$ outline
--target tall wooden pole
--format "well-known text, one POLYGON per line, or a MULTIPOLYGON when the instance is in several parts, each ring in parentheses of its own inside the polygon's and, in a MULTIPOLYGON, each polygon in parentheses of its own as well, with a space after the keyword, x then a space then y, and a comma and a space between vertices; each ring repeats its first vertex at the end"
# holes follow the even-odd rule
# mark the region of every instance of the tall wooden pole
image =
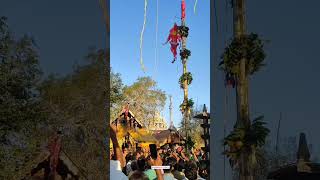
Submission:
MULTIPOLYGON (((246 127, 250 125, 249 112, 249 107, 248 86, 249 84, 248 79, 248 75, 246 67, 246 58, 241 58, 239 65, 239 74, 237 78, 237 85, 236 89, 237 97, 237 113, 238 111, 237 125, 245 126, 246 127)), ((246 31, 245 10, 245 0, 234 0, 234 5, 233 9, 234 15, 233 14, 234 20, 234 38, 240 38, 246 35, 246 31)), ((252 170, 250 166, 249 159, 249 152, 245 151, 240 154, 240 180, 253 180, 253 175, 252 170)))
MULTIPOLYGON (((188 135, 188 123, 190 114, 190 107, 186 106, 187 107, 184 111, 183 113, 183 117, 185 129, 185 137, 187 141, 188 135)), ((186 78, 183 83, 184 99, 183 103, 187 104, 188 102, 188 81, 186 78)), ((188 72, 187 69, 187 58, 182 58, 183 72, 183 74, 186 74, 188 72)), ((186 48, 186 37, 183 36, 182 39, 182 50, 183 52, 186 48)), ((185 18, 181 17, 181 25, 182 27, 185 26, 186 22, 185 23, 185 18)), ((181 3, 181 11, 185 11, 183 9, 183 5, 185 0, 182 0, 181 3)), ((188 148, 185 149, 188 150, 188 148)))
MULTIPOLYGON (((247 59, 243 58, 240 60, 239 67, 239 75, 237 78, 237 101, 238 121, 242 123, 246 126, 250 123, 249 118, 249 111, 248 82, 248 77, 246 67, 246 60, 247 59)), ((239 38, 243 37, 246 33, 245 22, 245 0, 235 0, 234 9, 233 8, 234 14, 234 36, 235 38, 239 38)))

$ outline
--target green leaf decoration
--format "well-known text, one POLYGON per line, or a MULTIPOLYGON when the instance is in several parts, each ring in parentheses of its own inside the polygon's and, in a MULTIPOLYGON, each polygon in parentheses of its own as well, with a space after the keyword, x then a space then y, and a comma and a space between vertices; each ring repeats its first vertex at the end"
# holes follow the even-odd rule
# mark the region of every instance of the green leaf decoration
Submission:
POLYGON ((184 59, 188 59, 189 56, 191 56, 191 51, 187 49, 184 49, 180 51, 180 56, 182 60, 184 59))
POLYGON ((258 35, 253 33, 250 33, 252 34, 242 36, 242 37, 238 38, 234 38, 227 48, 226 47, 224 52, 222 56, 222 60, 219 65, 225 72, 231 73, 237 75, 239 74, 239 64, 240 60, 244 58, 246 59, 246 63, 247 75, 252 75, 257 72, 264 66, 265 66, 264 61, 266 55, 263 48, 264 48, 264 41, 260 39, 258 35))
POLYGON ((180 77, 179 82, 181 88, 183 89, 184 87, 184 81, 187 80, 187 84, 190 85, 192 82, 193 78, 191 73, 190 72, 186 72, 188 73, 185 73, 180 77))
POLYGON ((179 26, 178 30, 178 34, 179 32, 180 36, 185 37, 187 38, 189 33, 189 28, 186 26, 179 26))
POLYGON ((184 101, 180 106, 180 111, 183 112, 188 109, 192 109, 192 108, 194 104, 193 100, 191 99, 190 99, 186 102, 184 101))
POLYGON ((270 132, 270 131, 266 126, 265 128, 266 123, 263 120, 264 116, 260 116, 256 118, 255 118, 248 127, 244 127, 240 126, 233 129, 228 136, 224 138, 223 145, 227 146, 229 148, 222 154, 225 154, 229 159, 231 166, 233 166, 239 163, 239 158, 241 153, 245 152, 249 153, 249 157, 250 163, 253 167, 257 164, 256 149, 261 147, 265 144, 266 140, 266 138, 270 132))

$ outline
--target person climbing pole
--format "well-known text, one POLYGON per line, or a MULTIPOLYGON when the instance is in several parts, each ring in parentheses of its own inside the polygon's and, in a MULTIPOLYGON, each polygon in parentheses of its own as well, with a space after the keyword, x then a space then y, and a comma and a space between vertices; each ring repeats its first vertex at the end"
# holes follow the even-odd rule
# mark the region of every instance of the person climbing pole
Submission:
POLYGON ((178 32, 178 27, 176 23, 175 23, 173 27, 173 28, 170 29, 170 33, 165 44, 170 43, 171 47, 170 49, 173 54, 174 58, 172 62, 173 63, 175 62, 177 55, 177 49, 180 44, 181 38, 180 34, 178 32))

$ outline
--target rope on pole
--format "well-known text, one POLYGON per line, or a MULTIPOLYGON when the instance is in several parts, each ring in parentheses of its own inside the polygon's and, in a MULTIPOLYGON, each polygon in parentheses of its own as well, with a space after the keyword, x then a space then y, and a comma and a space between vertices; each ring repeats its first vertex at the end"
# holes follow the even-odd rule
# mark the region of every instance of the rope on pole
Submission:
POLYGON ((158 21, 159 17, 158 19, 159 15, 159 0, 156 0, 156 28, 155 43, 155 63, 154 72, 154 76, 156 79, 157 71, 157 67, 158 63, 157 65, 158 59, 158 26, 159 22, 158 21))
POLYGON ((195 0, 194 7, 194 14, 196 14, 196 8, 198 0, 195 0))
POLYGON ((76 167, 86 180, 88 180, 86 173, 84 172, 82 168, 75 163, 66 152, 66 150, 65 152, 62 148, 61 152, 62 151, 68 159, 72 162, 75 167, 76 165, 76 167))
POLYGON ((144 17, 143 26, 141 31, 140 42, 140 61, 141 67, 144 73, 146 71, 145 68, 144 64, 143 63, 143 37, 145 29, 146 21, 147 5, 147 1, 149 0, 145 0, 144 9, 144 17))

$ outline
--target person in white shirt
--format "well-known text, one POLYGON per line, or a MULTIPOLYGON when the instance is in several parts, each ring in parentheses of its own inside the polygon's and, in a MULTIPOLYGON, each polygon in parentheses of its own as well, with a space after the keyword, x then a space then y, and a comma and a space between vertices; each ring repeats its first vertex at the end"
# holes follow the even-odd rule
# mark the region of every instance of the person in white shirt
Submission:
POLYGON ((121 170, 124 166, 125 168, 125 160, 123 156, 123 154, 120 148, 116 135, 116 128, 112 125, 110 125, 110 137, 113 144, 114 153, 116 160, 110 160, 110 179, 113 180, 128 180, 128 178, 121 170))
POLYGON ((116 160, 110 160, 110 179, 113 180, 113 179, 116 180, 128 180, 128 178, 121 170, 121 168, 120 161, 116 160))

